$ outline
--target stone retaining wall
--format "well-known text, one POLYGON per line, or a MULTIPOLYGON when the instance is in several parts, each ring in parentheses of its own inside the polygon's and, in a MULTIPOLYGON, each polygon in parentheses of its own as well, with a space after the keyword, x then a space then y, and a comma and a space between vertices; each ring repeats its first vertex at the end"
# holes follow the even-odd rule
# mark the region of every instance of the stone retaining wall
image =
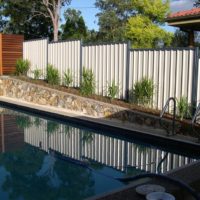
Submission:
POLYGON ((9 77, 0 77, 0 95, 3 95, 7 97, 18 99, 29 102, 42 105, 46 105, 61 108, 80 112, 87 115, 99 118, 116 118, 124 121, 135 122, 141 124, 145 123, 147 125, 155 126, 158 124, 154 117, 150 115, 146 114, 141 114, 140 112, 136 112, 125 108, 113 105, 82 97, 71 94, 53 89, 35 84, 23 81, 15 78, 9 77))

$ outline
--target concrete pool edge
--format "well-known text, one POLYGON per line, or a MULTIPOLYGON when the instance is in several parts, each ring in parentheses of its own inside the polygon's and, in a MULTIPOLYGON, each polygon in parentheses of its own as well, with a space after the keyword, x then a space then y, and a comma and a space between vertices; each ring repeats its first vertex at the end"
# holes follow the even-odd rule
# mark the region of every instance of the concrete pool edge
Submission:
POLYGON ((130 139, 134 137, 134 139, 142 140, 145 142, 150 142, 155 145, 162 144, 161 146, 166 146, 177 147, 185 149, 185 145, 187 145, 187 151, 197 152, 200 146, 200 143, 195 143, 186 138, 171 137, 167 136, 163 131, 161 134, 159 129, 157 132, 152 133, 149 128, 144 129, 138 126, 133 126, 131 123, 121 122, 117 120, 101 118, 96 118, 89 116, 83 115, 82 113, 74 112, 67 110, 56 108, 50 106, 46 106, 30 103, 23 101, 11 98, 0 96, 0 103, 3 105, 12 107, 47 116, 57 119, 62 119, 62 121, 68 120, 74 123, 79 124, 83 126, 88 126, 92 128, 105 130, 108 131, 115 131, 117 136, 122 135, 127 138, 130 139))

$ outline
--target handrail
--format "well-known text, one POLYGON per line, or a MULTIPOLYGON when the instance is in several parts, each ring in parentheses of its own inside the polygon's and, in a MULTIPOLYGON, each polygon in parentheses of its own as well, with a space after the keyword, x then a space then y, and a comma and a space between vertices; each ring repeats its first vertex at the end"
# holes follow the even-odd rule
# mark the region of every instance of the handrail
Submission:
POLYGON ((168 98, 168 99, 160 114, 160 118, 159 119, 161 123, 161 119, 162 119, 164 114, 166 111, 166 110, 169 106, 170 101, 173 101, 174 105, 173 111, 173 115, 172 128, 172 135, 176 134, 175 133, 175 125, 176 111, 176 101, 174 97, 172 97, 168 98))
POLYGON ((199 103, 194 115, 192 119, 192 126, 196 121, 196 119, 200 110, 200 103, 199 103))

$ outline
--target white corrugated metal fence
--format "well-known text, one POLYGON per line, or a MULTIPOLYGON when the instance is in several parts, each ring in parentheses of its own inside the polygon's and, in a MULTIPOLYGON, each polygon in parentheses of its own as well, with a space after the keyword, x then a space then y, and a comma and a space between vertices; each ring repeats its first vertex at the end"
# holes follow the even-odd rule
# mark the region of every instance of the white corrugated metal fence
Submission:
POLYGON ((47 61, 48 51, 47 53, 48 47, 48 40, 46 39, 40 39, 42 40, 37 40, 25 41, 23 44, 23 59, 27 59, 29 60, 31 65, 31 69, 29 70, 28 75, 33 78, 33 72, 36 68, 37 69, 41 70, 42 75, 41 78, 45 78, 46 76, 46 71, 47 61))
POLYGON ((46 74, 46 69, 47 63, 52 64, 58 69, 63 83, 63 75, 69 68, 73 77, 73 87, 79 87, 82 73, 83 67, 92 69, 95 77, 96 90, 96 94, 107 96, 108 94, 108 86, 114 81, 119 88, 119 92, 116 98, 127 99, 127 93, 131 90, 135 83, 145 77, 152 79, 155 85, 155 88, 153 100, 153 107, 156 108, 161 109, 169 97, 174 97, 178 99, 182 96, 186 96, 188 100, 188 103, 198 103, 200 100, 200 70, 198 70, 198 49, 190 48, 160 49, 129 49, 128 43, 93 44, 91 45, 82 45, 80 40, 74 40, 52 43, 48 43, 48 40, 44 39, 45 40, 28 41, 24 43, 23 58, 31 60, 31 69, 29 73, 29 76, 33 77, 32 71, 37 68, 42 70, 44 75, 46 74))

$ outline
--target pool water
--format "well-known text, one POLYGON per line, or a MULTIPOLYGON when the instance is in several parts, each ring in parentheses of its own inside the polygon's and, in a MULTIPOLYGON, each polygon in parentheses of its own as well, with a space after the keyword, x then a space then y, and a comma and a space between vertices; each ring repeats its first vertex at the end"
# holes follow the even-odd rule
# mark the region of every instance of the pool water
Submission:
POLYGON ((163 173, 195 161, 198 157, 181 155, 181 153, 175 153, 157 148, 148 144, 141 144, 133 140, 128 140, 125 138, 118 138, 96 130, 82 127, 68 123, 60 123, 51 119, 47 119, 34 115, 9 109, 1 108, 1 119, 0 128, 1 132, 0 147, 0 199, 34 200, 69 199, 76 200, 83 199, 107 192, 124 186, 124 184, 116 179, 119 178, 136 175, 147 172, 163 173))

